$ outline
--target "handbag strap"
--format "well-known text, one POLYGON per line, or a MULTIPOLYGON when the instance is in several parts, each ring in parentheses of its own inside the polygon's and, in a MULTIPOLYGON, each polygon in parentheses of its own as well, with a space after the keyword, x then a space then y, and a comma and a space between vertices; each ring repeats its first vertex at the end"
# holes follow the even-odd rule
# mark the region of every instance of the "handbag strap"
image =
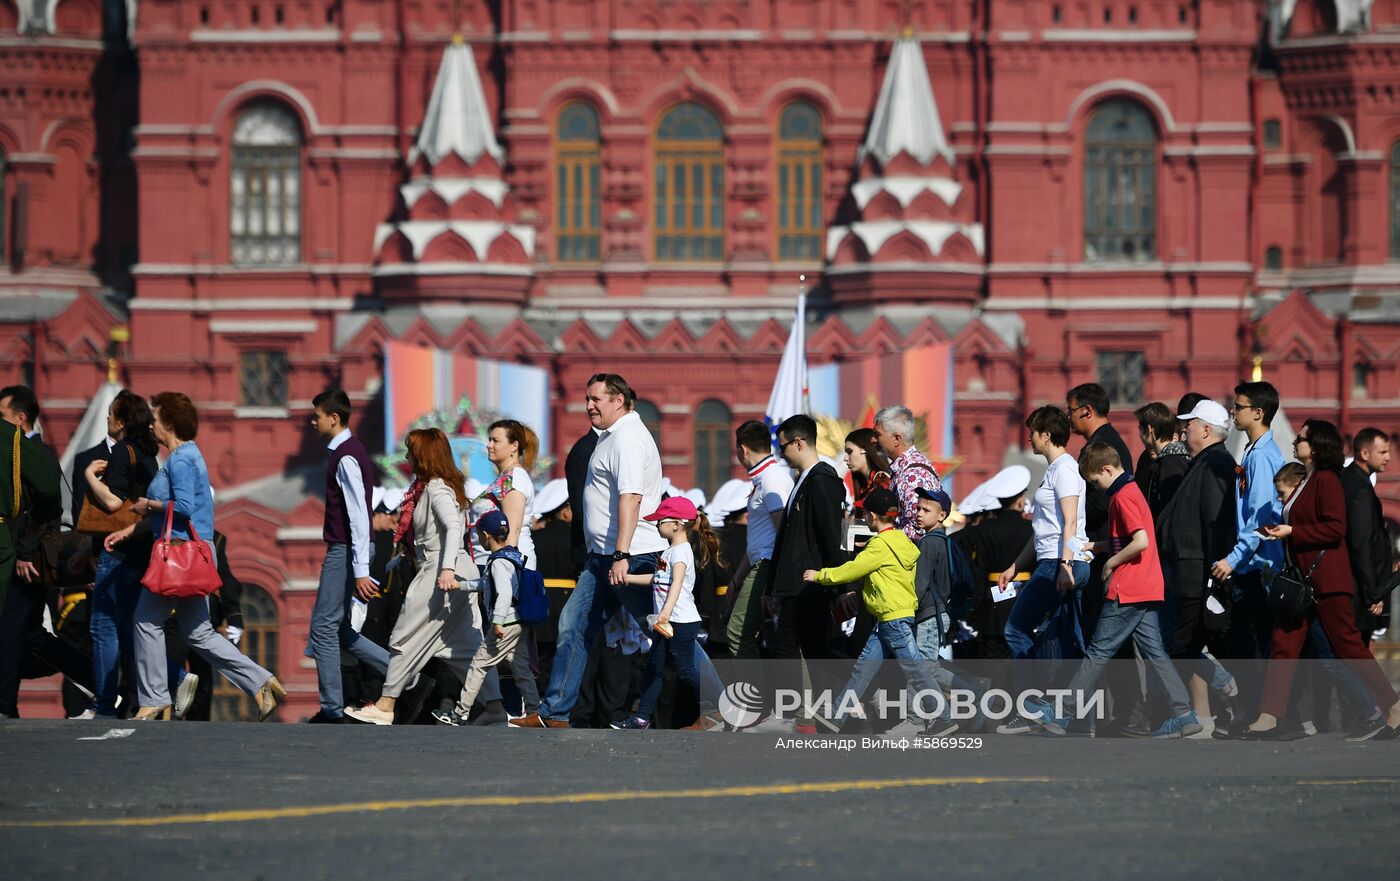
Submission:
POLYGON ((173 498, 166 503, 165 510, 165 520, 163 529, 162 540, 168 544, 172 539, 174 507, 174 502, 173 498))
POLYGON ((1316 571, 1327 551, 1327 549, 1323 549, 1318 555, 1313 565, 1309 570, 1306 576, 1305 576, 1307 580, 1311 581, 1312 575, 1316 571))

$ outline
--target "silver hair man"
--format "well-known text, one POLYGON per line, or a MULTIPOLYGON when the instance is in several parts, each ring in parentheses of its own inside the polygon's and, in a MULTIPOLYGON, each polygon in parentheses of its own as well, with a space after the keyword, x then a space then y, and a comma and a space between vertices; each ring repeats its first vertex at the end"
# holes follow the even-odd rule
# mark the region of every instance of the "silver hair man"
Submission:
POLYGON ((890 435, 898 435, 902 437, 906 445, 913 445, 915 433, 915 417, 911 410, 903 406, 889 406, 878 410, 874 422, 890 435))

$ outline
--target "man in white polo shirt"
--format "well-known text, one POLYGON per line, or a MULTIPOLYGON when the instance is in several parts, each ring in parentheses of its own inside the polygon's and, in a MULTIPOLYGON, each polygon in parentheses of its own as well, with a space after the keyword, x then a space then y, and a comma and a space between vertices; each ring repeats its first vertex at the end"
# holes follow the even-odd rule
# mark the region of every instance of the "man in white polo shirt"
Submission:
MULTIPOLYGON (((589 463, 583 490, 583 526, 588 555, 575 587, 561 613, 549 686, 537 712, 509 721, 512 727, 539 728, 568 728, 570 712, 576 703, 590 648, 604 624, 623 604, 642 627, 652 610, 652 589, 625 584, 627 574, 654 573, 661 552, 669 545, 654 525, 643 518, 656 510, 662 498, 660 454, 651 435, 634 409, 636 395, 621 375, 597 374, 588 381, 585 405, 592 425, 600 433, 589 463)), ((703 686, 718 681, 712 665, 697 641, 696 658, 703 686)))
POLYGON ((747 552, 736 568, 731 586, 732 608, 726 633, 730 655, 737 660, 756 660, 760 658, 759 641, 762 622, 762 600, 771 571, 770 563, 780 524, 794 485, 790 467, 773 456, 771 434, 764 423, 752 419, 736 428, 736 451, 739 462, 746 468, 753 487, 748 500, 747 552))

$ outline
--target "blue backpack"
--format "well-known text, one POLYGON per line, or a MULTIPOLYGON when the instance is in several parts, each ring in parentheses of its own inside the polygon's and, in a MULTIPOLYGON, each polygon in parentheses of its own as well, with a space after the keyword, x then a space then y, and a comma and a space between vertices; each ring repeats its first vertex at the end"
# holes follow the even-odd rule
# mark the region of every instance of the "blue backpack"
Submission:
POLYGON ((971 565, 961 545, 945 533, 930 533, 933 537, 944 539, 948 567, 948 594, 941 598, 952 623, 964 619, 971 613, 974 596, 974 581, 971 565))
POLYGON ((542 575, 539 571, 526 568, 524 556, 514 547, 506 547, 491 554, 487 561, 486 570, 483 576, 488 579, 491 563, 498 559, 506 559, 516 567, 517 575, 514 584, 514 602, 520 623, 527 626, 536 626, 548 621, 550 614, 550 606, 542 575))

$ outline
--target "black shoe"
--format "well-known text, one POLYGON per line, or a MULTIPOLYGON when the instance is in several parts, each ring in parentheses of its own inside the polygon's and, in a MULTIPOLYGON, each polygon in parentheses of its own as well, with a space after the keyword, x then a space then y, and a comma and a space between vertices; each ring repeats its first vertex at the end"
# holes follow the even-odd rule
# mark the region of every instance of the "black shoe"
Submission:
POLYGON ((509 722, 510 716, 504 708, 501 701, 491 701, 485 705, 485 709, 470 723, 474 726, 482 726, 505 725, 509 722))
MULTIPOLYGON (((1280 728, 1277 724, 1274 728, 1263 730, 1254 730, 1247 727, 1244 730, 1244 735, 1241 739, 1248 741, 1278 741, 1286 739, 1280 732, 1280 728)), ((1304 734, 1302 736, 1306 737, 1308 735, 1304 734)), ((1302 733, 1300 728, 1299 733, 1302 733)))
POLYGON ((1400 729, 1388 726, 1385 726, 1383 730, 1375 735, 1373 739, 1380 741, 1388 741, 1395 740, 1400 737, 1400 729))
POLYGON ((319 710, 316 714, 306 720, 307 724, 343 724, 345 720, 343 716, 330 715, 323 710, 319 710))
POLYGON ((1154 730, 1150 722, 1145 716, 1135 715, 1133 719, 1119 730, 1118 734, 1123 737, 1130 738, 1150 738, 1153 734, 1154 730))
POLYGON ((1372 719, 1362 721, 1352 728, 1345 736, 1345 740, 1349 742, 1363 742, 1376 738, 1389 729, 1379 715, 1372 719))
POLYGON ((1291 742, 1306 739, 1312 736, 1302 725, 1279 723, 1274 730, 1277 734, 1276 739, 1280 741, 1291 742))
POLYGON ((1212 734, 1213 739, 1222 740, 1244 740, 1248 739, 1246 735, 1248 728, 1248 723, 1242 720, 1236 720, 1228 725, 1222 725, 1218 723, 1212 734))

